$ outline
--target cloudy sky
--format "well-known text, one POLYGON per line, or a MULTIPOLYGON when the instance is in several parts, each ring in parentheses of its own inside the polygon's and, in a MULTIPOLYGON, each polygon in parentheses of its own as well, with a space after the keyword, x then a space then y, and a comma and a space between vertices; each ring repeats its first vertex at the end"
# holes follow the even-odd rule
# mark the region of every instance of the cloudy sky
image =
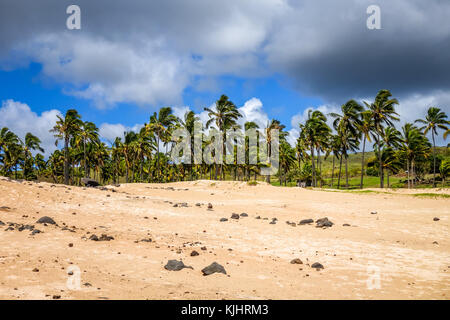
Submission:
POLYGON ((47 131, 54 123, 57 114, 76 107, 85 120, 94 121, 101 129, 102 136, 109 140, 129 129, 136 130, 149 119, 150 113, 163 106, 172 106, 179 116, 189 109, 199 112, 214 103, 222 93, 227 94, 248 120, 256 121, 262 126, 272 117, 285 123, 294 140, 299 121, 303 120, 308 108, 317 108, 325 112, 334 111, 349 99, 371 100, 379 89, 389 89, 400 102, 398 110, 404 121, 412 121, 422 116, 430 105, 439 107, 450 114, 450 4, 449 0, 306 0, 302 1, 274 0, 151 0, 106 1, 78 0, 1 0, 0 8, 0 126, 7 126, 22 135, 29 131, 40 136, 48 152, 54 148, 54 138, 47 131), (81 9, 81 30, 68 30, 66 26, 66 7, 76 3, 81 9), (369 30, 366 26, 367 6, 377 4, 381 10, 381 30, 369 30))

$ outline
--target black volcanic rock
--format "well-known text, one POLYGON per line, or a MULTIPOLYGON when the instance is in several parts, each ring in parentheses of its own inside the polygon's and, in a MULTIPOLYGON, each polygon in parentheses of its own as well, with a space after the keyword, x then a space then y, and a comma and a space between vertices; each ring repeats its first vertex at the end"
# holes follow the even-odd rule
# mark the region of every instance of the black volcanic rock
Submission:
POLYGON ((223 266, 217 263, 218 262, 213 262, 213 263, 206 267, 201 270, 204 276, 210 275, 216 273, 220 273, 227 274, 223 266))

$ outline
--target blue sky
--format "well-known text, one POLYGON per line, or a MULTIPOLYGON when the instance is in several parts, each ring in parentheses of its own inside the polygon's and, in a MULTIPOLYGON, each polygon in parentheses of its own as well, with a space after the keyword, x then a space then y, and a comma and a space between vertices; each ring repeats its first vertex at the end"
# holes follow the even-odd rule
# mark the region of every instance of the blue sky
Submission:
MULTIPOLYGON (((98 108, 93 101, 64 93, 72 86, 68 84, 63 84, 53 81, 42 75, 42 64, 31 62, 28 66, 9 71, 0 70, 0 100, 4 101, 10 99, 27 104, 35 113, 39 114, 50 109, 56 109, 64 113, 67 109, 76 108, 85 120, 95 122, 98 126, 102 123, 120 123, 131 128, 134 124, 147 122, 150 114, 157 110, 158 106, 143 106, 132 103, 117 103, 106 108, 98 108)), ((200 91, 191 86, 186 87, 182 94, 182 102, 171 107, 182 107, 187 106, 198 113, 202 112, 204 107, 208 107, 216 101, 221 94, 226 94, 238 106, 243 106, 245 102, 254 97, 258 98, 264 104, 264 109, 270 118, 278 119, 290 129, 292 115, 303 112, 307 108, 321 105, 323 101, 319 98, 303 96, 291 87, 287 79, 280 75, 274 75, 257 79, 231 76, 221 76, 216 79, 217 87, 210 91, 200 91)))

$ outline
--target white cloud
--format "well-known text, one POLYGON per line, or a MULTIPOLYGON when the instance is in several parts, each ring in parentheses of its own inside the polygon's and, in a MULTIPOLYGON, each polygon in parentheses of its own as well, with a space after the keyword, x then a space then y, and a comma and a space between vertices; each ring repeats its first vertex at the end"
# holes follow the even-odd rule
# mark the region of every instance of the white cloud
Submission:
POLYGON ((136 124, 132 127, 123 125, 119 123, 115 124, 106 123, 102 123, 99 128, 99 134, 101 139, 106 140, 109 144, 113 143, 116 137, 120 137, 123 142, 124 136, 124 132, 131 131, 138 132, 145 125, 141 124, 136 124))
POLYGON ((116 103, 125 102, 133 102, 139 105, 155 105, 159 103, 179 103, 181 99, 181 94, 188 83, 190 71, 187 62, 181 57, 172 52, 168 51, 163 41, 157 40, 148 41, 144 44, 140 43, 133 46, 125 42, 114 41, 88 36, 80 36, 68 34, 48 34, 37 37, 32 41, 23 45, 22 48, 36 61, 43 64, 42 74, 61 83, 71 83, 73 87, 65 89, 65 93, 94 101, 100 109, 116 103))
POLYGON ((61 115, 61 111, 54 109, 42 112, 40 116, 31 110, 27 104, 12 100, 7 100, 2 102, 2 105, 0 109, 0 128, 7 127, 16 134, 24 141, 25 134, 29 132, 38 137, 42 141, 41 145, 45 150, 45 155, 47 156, 56 149, 54 135, 48 131, 53 128, 57 120, 57 115, 61 115))
POLYGON ((269 118, 267 114, 263 109, 263 105, 260 99, 254 97, 247 101, 246 101, 242 107, 238 108, 239 112, 242 114, 242 118, 239 119, 239 123, 243 129, 245 122, 254 121, 259 127, 261 129, 266 127, 268 122, 269 122, 269 118))
POLYGON ((337 105, 327 104, 326 105, 322 105, 318 107, 311 107, 307 108, 301 113, 296 114, 291 117, 291 123, 292 128, 288 131, 289 135, 287 140, 293 147, 295 144, 300 132, 299 128, 299 124, 303 122, 303 125, 308 117, 309 110, 317 110, 322 112, 327 118, 327 123, 330 128, 333 128, 332 124, 334 119, 328 114, 333 113, 339 113, 340 109, 337 105))

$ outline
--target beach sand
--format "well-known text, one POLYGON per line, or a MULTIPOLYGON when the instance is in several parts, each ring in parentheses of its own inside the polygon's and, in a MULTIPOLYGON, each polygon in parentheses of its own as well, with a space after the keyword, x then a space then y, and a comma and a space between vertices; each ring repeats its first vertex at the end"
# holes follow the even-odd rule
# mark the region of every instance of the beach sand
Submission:
POLYGON ((275 187, 262 183, 252 187, 243 182, 200 181, 163 184, 123 184, 117 187, 109 186, 105 189, 68 186, 48 183, 21 182, 0 178, 0 219, 5 225, 0 226, 0 299, 179 299, 450 299, 450 198, 413 197, 413 193, 427 192, 449 194, 449 190, 400 190, 387 193, 356 193, 275 187), (317 228, 315 224, 298 225, 299 220, 327 217, 335 224, 328 228, 317 228), (166 271, 163 266, 171 259, 181 260, 193 269, 166 271), (203 276, 201 270, 215 261, 226 269, 227 275, 219 273, 203 276), (105 241, 88 240, 92 234, 113 236, 115 240, 105 241), (58 225, 35 223, 42 216, 50 216, 58 225), (32 235, 30 229, 19 231, 21 225, 32 225, 43 232, 32 235), (231 213, 247 213, 248 217, 230 220, 231 213), (317 261, 325 268, 314 270, 311 265, 317 261), (291 264, 297 257, 303 264, 291 264), (16 223, 8 232, 8 222, 16 223), (275 224, 270 224, 273 217, 278 219, 275 224), (195 249, 199 256, 189 255, 195 249), (78 276, 80 280, 80 289, 76 286, 78 276), (214 208, 208 211, 208 203, 214 208), (220 218, 229 218, 221 223, 220 218))

